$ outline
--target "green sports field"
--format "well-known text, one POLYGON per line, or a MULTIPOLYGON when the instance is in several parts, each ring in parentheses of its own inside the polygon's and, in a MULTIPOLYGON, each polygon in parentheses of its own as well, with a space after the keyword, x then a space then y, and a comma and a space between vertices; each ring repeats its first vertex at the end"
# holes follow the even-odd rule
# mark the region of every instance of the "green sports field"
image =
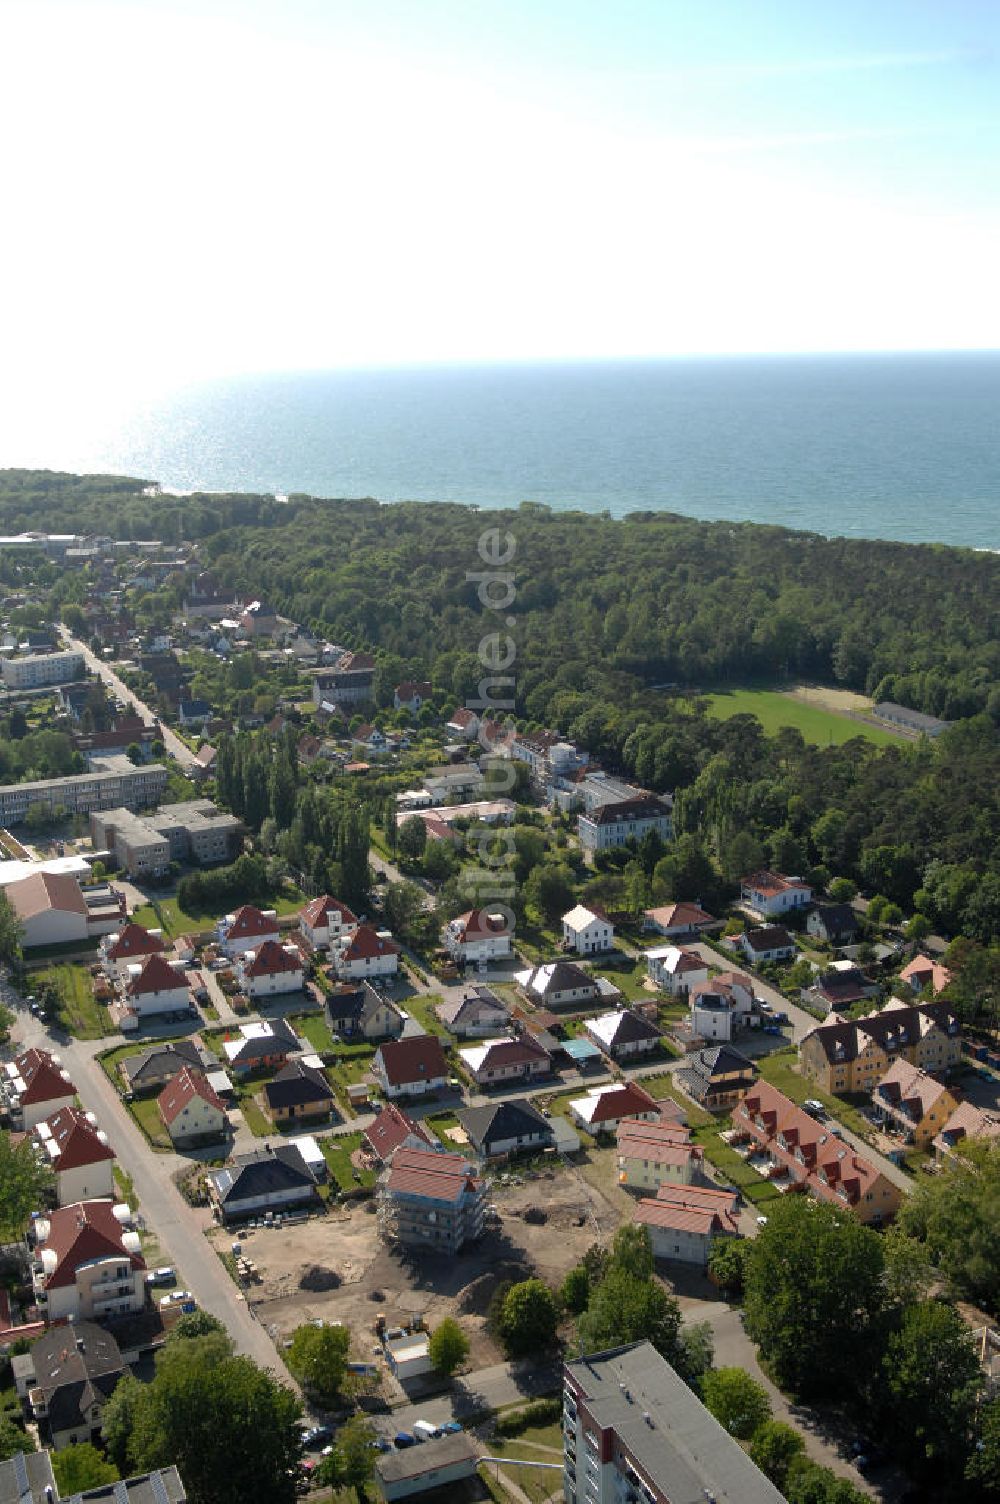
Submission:
POLYGON ((892 732, 800 700, 774 690, 740 689, 706 695, 711 715, 724 720, 738 714, 752 714, 760 721, 766 733, 773 734, 783 727, 792 727, 800 731, 806 741, 818 745, 840 744, 860 736, 881 745, 900 745, 901 738, 892 732))

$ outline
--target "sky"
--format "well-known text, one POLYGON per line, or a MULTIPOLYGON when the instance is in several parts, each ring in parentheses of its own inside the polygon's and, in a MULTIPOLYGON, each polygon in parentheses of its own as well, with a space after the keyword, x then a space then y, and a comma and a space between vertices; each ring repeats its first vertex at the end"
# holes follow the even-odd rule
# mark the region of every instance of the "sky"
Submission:
POLYGON ((691 353, 1000 347, 1000 184, 1000 5, 991 0, 488 0, 0 0, 0 287, 0 422, 61 388, 85 400, 108 389, 146 392, 185 381, 250 372, 439 362, 666 356, 691 353))

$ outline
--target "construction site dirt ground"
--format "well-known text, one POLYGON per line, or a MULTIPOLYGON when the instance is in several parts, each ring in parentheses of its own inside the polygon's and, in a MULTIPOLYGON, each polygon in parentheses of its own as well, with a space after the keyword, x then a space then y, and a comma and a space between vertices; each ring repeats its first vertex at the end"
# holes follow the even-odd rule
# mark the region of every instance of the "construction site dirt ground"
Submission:
POLYGON ((623 1219, 616 1186, 610 1198, 584 1173, 588 1165, 560 1163, 512 1186, 494 1183, 490 1200, 500 1214, 501 1223, 456 1257, 391 1249, 380 1239, 373 1201, 358 1203, 280 1230, 212 1229, 207 1235, 218 1252, 227 1252, 235 1238, 260 1275, 246 1290, 255 1314, 279 1344, 310 1319, 344 1323, 352 1333, 352 1356, 366 1360, 375 1346, 374 1318, 383 1312, 390 1326, 403 1323, 418 1314, 431 1329, 448 1315, 459 1320, 471 1343, 468 1367, 475 1370, 503 1360, 485 1328, 491 1296, 501 1282, 537 1276, 555 1287, 595 1241, 608 1241, 623 1219))

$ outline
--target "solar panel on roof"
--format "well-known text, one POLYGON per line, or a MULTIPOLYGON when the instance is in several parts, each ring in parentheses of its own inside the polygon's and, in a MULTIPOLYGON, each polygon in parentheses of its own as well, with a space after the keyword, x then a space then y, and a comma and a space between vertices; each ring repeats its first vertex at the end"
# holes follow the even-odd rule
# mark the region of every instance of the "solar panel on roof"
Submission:
POLYGON ((150 1474, 149 1479, 156 1504, 171 1504, 163 1474, 158 1468, 150 1474))
POLYGON ((31 1491, 24 1454, 20 1452, 16 1452, 13 1457, 15 1476, 20 1497, 21 1504, 31 1504, 31 1491))

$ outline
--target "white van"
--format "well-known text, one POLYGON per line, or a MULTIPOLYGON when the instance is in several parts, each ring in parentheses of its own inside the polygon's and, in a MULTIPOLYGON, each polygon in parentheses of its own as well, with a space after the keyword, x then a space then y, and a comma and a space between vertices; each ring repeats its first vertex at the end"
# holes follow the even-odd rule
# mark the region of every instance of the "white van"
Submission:
POLYGON ((424 1441, 439 1437, 441 1433, 439 1427, 425 1420, 421 1419, 416 1421, 412 1426, 412 1431, 419 1440, 424 1441))

